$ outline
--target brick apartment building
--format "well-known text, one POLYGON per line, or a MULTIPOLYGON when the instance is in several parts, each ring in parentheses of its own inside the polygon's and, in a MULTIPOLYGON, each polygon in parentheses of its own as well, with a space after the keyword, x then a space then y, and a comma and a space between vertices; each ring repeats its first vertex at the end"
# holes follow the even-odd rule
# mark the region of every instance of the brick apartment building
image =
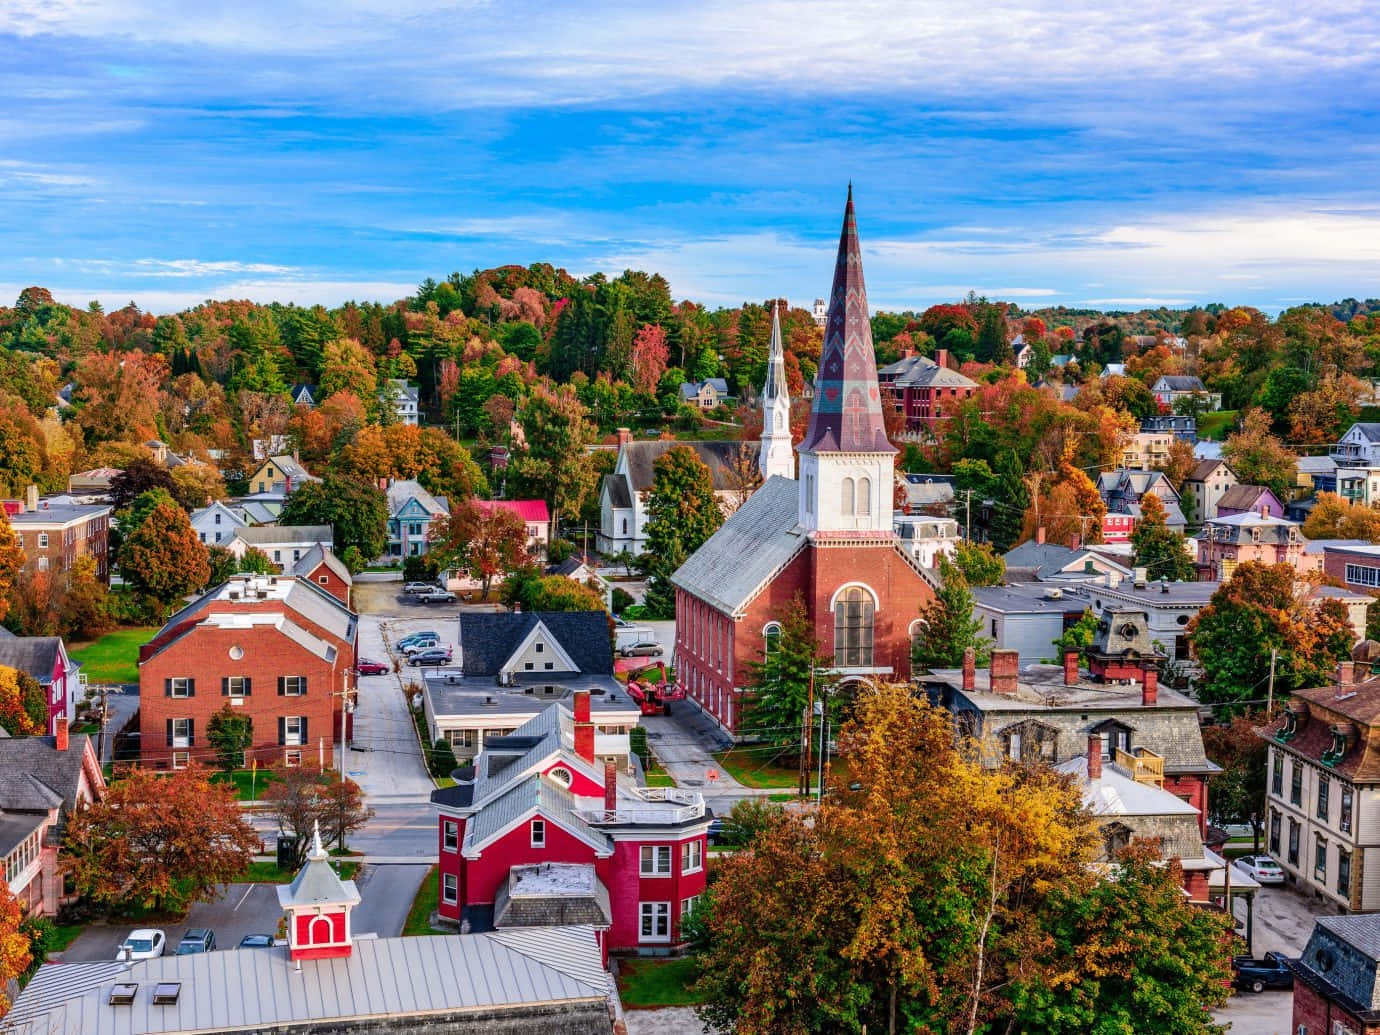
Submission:
POLYGON ((1372 915, 1318 917, 1302 956, 1290 964, 1296 978, 1293 993, 1292 1030, 1298 1035, 1376 1035, 1380 1030, 1380 966, 1380 918, 1372 915))
POLYGON ((65 574, 70 572, 79 557, 90 556, 95 560, 99 579, 108 584, 110 576, 108 550, 109 524, 112 508, 107 505, 50 504, 39 499, 36 488, 30 486, 22 509, 10 515, 10 523, 26 556, 26 564, 32 571, 65 574))
POLYGON ((213 589, 172 617, 140 652, 141 746, 143 764, 157 768, 180 768, 192 761, 209 762, 215 754, 205 736, 210 717, 227 705, 252 717, 254 735, 247 756, 262 765, 331 764, 334 742, 341 732, 342 691, 353 690, 357 617, 342 601, 308 579, 291 576, 241 575, 213 589))

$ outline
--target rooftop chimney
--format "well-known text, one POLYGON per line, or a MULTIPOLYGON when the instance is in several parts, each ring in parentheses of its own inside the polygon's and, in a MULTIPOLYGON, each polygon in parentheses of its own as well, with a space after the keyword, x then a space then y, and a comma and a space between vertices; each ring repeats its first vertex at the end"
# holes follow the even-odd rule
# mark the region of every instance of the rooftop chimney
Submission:
POLYGON ((613 822, 616 817, 616 800, 617 796, 616 773, 616 761, 611 758, 605 760, 604 775, 604 816, 605 822, 613 822))
POLYGON ((1046 536, 1045 528, 1041 526, 1036 528, 1035 537, 1035 542, 1038 544, 1044 544, 1046 536))
POLYGON ((940 349, 936 350, 935 359, 936 364, 941 368, 947 368, 949 364, 949 353, 947 349, 940 349))
POLYGON ((1075 648, 1065 648, 1063 655, 1064 685, 1069 686, 1077 685, 1079 678, 1079 662, 1080 652, 1075 648))
POLYGON ((1339 687, 1348 687, 1357 684, 1360 680, 1358 674, 1358 666, 1356 662, 1350 659, 1338 661, 1337 682, 1339 687))
POLYGON ((574 750, 579 757, 592 764, 595 759, 594 739, 595 733, 590 711, 590 696, 588 691, 579 691, 574 694, 574 750))
POLYGON ((1013 649, 994 649, 991 654, 990 673, 990 689, 992 693, 1011 696, 1017 692, 1019 673, 1019 653, 1013 649))
POLYGON ((964 649, 962 667, 962 688, 964 692, 973 692, 975 685, 975 664, 976 652, 972 646, 964 649))
POLYGON ((1081 547, 1081 535, 1078 533, 1072 533, 1068 539, 1068 547, 1072 550, 1079 550, 1081 547))
POLYGON ((33 512, 38 510, 38 489, 36 485, 32 484, 27 487, 25 494, 25 510, 29 512, 33 512))
POLYGON ((68 720, 66 716, 60 716, 55 719, 54 732, 56 750, 64 752, 68 750, 69 742, 68 720))
POLYGON ((626 427, 619 427, 617 430, 617 440, 620 447, 626 445, 632 441, 632 437, 631 430, 626 427))
POLYGON ((1102 773, 1102 743, 1100 735, 1096 733, 1090 733, 1088 739, 1087 762, 1087 774, 1089 780, 1100 780, 1102 773))
POLYGON ((1151 708, 1157 704, 1158 688, 1158 668, 1152 664, 1147 664, 1142 670, 1142 706, 1151 708))

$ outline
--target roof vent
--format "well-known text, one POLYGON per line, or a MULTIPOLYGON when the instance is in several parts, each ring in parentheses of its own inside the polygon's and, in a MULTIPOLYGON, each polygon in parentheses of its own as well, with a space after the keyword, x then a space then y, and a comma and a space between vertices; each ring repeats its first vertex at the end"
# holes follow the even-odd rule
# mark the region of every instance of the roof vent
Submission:
POLYGON ((108 1001, 108 1005, 132 1005, 139 986, 135 983, 117 983, 112 987, 108 1001))
POLYGON ((497 700, 492 696, 486 695, 482 703, 484 707, 497 707, 497 700))
POLYGON ((1054 600, 1060 600, 1063 596, 1063 590, 1058 587, 1050 587, 1045 590, 1044 595, 1045 599, 1054 600))
POLYGON ((240 592, 237 590, 231 590, 229 593, 229 599, 234 600, 240 599, 240 592))
POLYGON ((155 988, 152 999, 153 1005, 173 1005, 177 1003, 180 991, 180 982, 160 982, 155 988))

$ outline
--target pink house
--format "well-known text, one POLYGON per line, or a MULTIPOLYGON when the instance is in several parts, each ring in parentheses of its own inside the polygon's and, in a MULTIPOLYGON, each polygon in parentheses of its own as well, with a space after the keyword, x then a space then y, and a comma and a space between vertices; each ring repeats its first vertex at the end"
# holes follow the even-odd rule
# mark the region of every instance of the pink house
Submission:
POLYGON ((1264 514, 1281 520, 1284 516, 1284 505, 1272 490, 1263 486, 1239 484, 1231 487, 1222 495, 1217 504, 1217 517, 1221 518, 1244 513, 1264 514))
POLYGON ((588 692, 576 693, 573 712, 555 702, 509 736, 488 738, 474 765, 457 771, 457 785, 435 791, 431 799, 438 811, 438 914, 443 919, 471 932, 520 927, 582 924, 594 927, 606 960, 609 952, 660 954, 684 942, 680 923, 694 908, 705 887, 706 837, 711 818, 698 792, 618 784, 614 760, 596 758, 588 692))
POLYGON ((545 500, 474 500, 474 505, 483 510, 503 509, 513 512, 526 523, 530 550, 540 558, 546 557, 550 549, 551 539, 550 527, 552 520, 545 500))
POLYGON ((1227 581, 1240 563, 1251 561, 1272 565, 1288 564, 1302 574, 1317 569, 1316 555, 1306 554, 1307 541, 1300 532, 1298 524, 1267 513, 1263 505, 1260 511, 1224 515, 1221 509, 1217 518, 1205 524, 1198 537, 1197 563, 1202 581, 1227 581))
POLYGON ((44 689, 48 704, 48 722, 44 732, 51 735, 59 718, 75 721, 75 709, 82 692, 77 666, 68 656, 61 637, 15 637, 0 628, 0 665, 24 672, 35 678, 44 689))

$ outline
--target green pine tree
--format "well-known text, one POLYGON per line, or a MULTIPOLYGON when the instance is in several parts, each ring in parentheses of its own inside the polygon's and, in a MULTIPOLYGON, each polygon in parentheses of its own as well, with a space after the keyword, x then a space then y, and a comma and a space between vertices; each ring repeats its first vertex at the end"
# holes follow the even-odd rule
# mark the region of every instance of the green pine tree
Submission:
POLYGON ((789 603, 775 613, 774 620, 780 631, 767 638, 760 661, 748 663, 748 688, 753 692, 745 707, 745 726, 770 744, 799 744, 804 710, 810 693, 811 673, 815 669, 815 695, 818 700, 824 692, 820 669, 828 660, 821 654, 815 631, 800 594, 796 594, 789 603))
POLYGON ((990 656, 991 642, 980 635, 981 620, 974 616, 972 593, 960 570, 945 558, 941 558, 939 567, 943 582, 934 599, 921 614, 922 624, 912 652, 912 665, 918 669, 955 668, 962 664, 965 650, 970 647, 975 649, 979 663, 984 663, 990 656))
POLYGON ((669 581, 676 569, 723 524, 723 512, 715 495, 710 471, 691 446, 674 446, 655 461, 653 482, 648 501, 647 548, 642 567, 650 575, 645 604, 650 618, 674 618, 674 588, 669 581))
POLYGON ((1167 526, 1165 506, 1154 493, 1146 493, 1141 502, 1141 515, 1131 535, 1135 566, 1146 568, 1147 577, 1152 580, 1165 579, 1171 581, 1193 581, 1195 577, 1194 565, 1185 549, 1185 537, 1167 526))

